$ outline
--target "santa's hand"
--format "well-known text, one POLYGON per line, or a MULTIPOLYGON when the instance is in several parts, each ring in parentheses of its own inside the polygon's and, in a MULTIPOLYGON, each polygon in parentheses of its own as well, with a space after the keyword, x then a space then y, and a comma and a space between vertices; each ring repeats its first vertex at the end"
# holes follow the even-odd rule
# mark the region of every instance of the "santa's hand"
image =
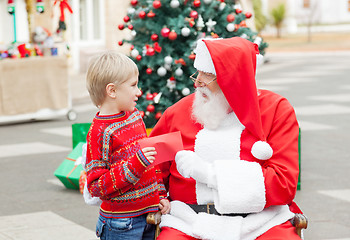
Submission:
POLYGON ((213 177, 213 170, 211 170, 211 165, 199 157, 195 152, 191 151, 179 151, 176 155, 175 159, 177 167, 178 172, 184 177, 187 178, 191 177, 195 179, 197 181, 205 184, 212 185, 213 177))
POLYGON ((184 177, 186 178, 190 178, 191 176, 192 171, 195 164, 195 159, 196 155, 195 153, 191 151, 183 150, 176 153, 175 160, 178 172, 184 177))

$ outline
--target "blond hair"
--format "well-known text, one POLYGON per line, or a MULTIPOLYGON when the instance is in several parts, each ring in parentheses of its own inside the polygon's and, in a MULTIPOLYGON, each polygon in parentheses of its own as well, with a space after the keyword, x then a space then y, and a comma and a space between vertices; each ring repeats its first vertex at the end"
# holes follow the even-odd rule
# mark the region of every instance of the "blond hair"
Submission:
POLYGON ((138 75, 139 71, 135 63, 129 58, 124 54, 112 51, 109 51, 94 57, 89 64, 89 65, 86 77, 86 86, 92 101, 96 106, 100 106, 104 102, 106 95, 106 87, 109 83, 113 83, 117 86, 131 78, 134 74, 138 75))

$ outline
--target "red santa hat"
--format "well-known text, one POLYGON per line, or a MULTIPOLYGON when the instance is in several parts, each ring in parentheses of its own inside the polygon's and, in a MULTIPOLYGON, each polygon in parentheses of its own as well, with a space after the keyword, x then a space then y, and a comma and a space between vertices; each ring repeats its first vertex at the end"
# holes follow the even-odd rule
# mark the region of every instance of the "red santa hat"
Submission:
POLYGON ((258 93, 256 85, 255 77, 257 61, 257 55, 259 54, 258 45, 240 37, 234 37, 225 39, 202 39, 198 40, 196 50, 196 57, 194 62, 194 66, 197 70, 217 75, 218 84, 226 98, 229 104, 237 116, 239 120, 252 135, 256 137, 257 141, 252 146, 251 152, 254 157, 261 160, 267 160, 272 156, 273 150, 267 142, 262 127, 261 117, 258 99, 258 93))

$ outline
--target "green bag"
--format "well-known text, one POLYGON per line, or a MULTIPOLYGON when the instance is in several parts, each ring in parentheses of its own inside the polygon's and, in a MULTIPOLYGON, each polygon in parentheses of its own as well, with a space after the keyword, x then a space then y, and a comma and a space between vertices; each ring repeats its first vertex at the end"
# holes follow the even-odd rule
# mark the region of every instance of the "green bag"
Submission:
POLYGON ((73 149, 78 143, 82 142, 86 142, 86 137, 88 132, 91 125, 91 123, 74 123, 76 124, 72 124, 72 143, 73 149))
POLYGON ((83 170, 83 168, 81 164, 76 164, 76 162, 82 155, 82 147, 84 143, 85 142, 79 142, 71 152, 64 160, 60 165, 55 171, 54 174, 64 185, 66 187, 70 189, 79 189, 79 180, 81 173, 83 170))

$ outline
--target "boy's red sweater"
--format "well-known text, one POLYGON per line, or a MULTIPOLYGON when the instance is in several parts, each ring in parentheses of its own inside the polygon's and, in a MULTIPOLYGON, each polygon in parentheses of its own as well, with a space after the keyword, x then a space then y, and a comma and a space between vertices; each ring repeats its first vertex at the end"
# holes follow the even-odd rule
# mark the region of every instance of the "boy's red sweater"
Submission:
POLYGON ((154 212, 158 210, 159 199, 166 198, 166 192, 159 169, 154 167, 146 168, 151 164, 144 155, 138 143, 139 140, 146 137, 146 129, 140 114, 136 109, 132 112, 121 112, 120 114, 99 116, 97 112, 87 136, 87 155, 86 159, 87 175, 87 186, 92 196, 100 197, 103 202, 100 208, 100 214, 105 217, 111 218, 116 218, 135 217, 150 212, 154 212))

